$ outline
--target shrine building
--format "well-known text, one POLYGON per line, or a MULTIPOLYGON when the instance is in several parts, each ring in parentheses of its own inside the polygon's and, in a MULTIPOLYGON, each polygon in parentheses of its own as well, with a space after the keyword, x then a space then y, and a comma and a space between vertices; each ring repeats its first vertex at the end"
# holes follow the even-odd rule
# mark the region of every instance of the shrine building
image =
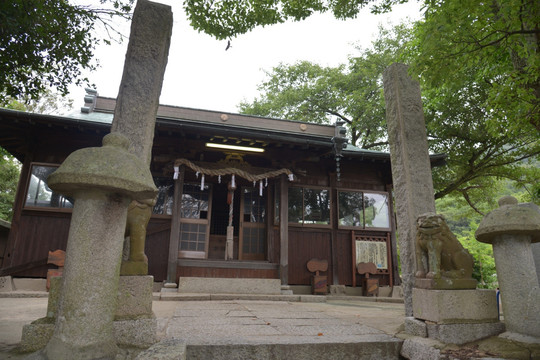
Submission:
MULTIPOLYGON (((311 285, 312 274, 307 267, 308 260, 316 259, 326 261, 328 285, 360 286, 357 263, 374 263, 379 286, 392 286, 399 283, 392 195, 392 180, 389 153, 358 149, 345 141, 345 130, 340 124, 326 125, 161 105, 158 111, 152 152, 151 171, 159 192, 147 230, 146 247, 150 274, 158 282, 178 282, 180 278, 235 278, 280 279, 282 285, 311 285), (227 228, 231 229, 233 238, 232 259, 226 259, 227 228)), ((101 140, 110 130, 116 101, 89 90, 80 112, 64 116, 47 115, 0 109, 0 145, 18 159, 22 165, 11 227, 1 258, 1 274, 21 277, 44 277, 51 266, 47 264, 48 252, 66 248, 73 200, 49 190, 46 178, 74 151, 81 148, 101 146, 101 140)), ((435 156, 431 162, 442 160, 435 156)))

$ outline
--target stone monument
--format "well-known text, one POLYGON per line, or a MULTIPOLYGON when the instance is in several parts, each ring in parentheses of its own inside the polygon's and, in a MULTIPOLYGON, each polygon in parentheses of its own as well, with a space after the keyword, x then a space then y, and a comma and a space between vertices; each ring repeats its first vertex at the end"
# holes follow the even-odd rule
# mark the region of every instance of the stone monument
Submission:
POLYGON ((475 234, 477 241, 492 244, 502 301, 502 305, 507 332, 500 336, 524 342, 540 343, 540 291, 531 244, 540 242, 540 210, 538 206, 532 203, 525 203, 519 204, 515 197, 505 196, 499 200, 499 208, 492 211, 483 218, 475 234))
MULTIPOLYGON (((172 14, 169 6, 154 3, 144 0, 137 2, 137 8, 134 14, 122 78, 117 99, 111 131, 123 133, 130 141, 129 152, 135 155, 150 167, 156 115, 159 105, 159 101, 167 60, 172 30, 172 14)), ((129 237, 129 256, 127 260, 122 262, 121 275, 148 275, 148 262, 144 252, 147 225, 151 216, 154 203, 154 198, 134 202, 129 206, 126 233, 129 237)))
POLYGON ((414 282, 415 266, 415 256, 416 222, 419 215, 428 212, 435 212, 434 194, 428 148, 426 130, 422 106, 419 83, 411 79, 407 72, 407 65, 396 63, 388 67, 383 74, 384 92, 386 107, 386 113, 391 157, 392 175, 394 187, 400 254, 401 267, 406 316, 412 316, 412 290, 414 282))
POLYGON ((405 328, 408 333, 450 343, 461 344, 502 332, 503 326, 498 320, 495 291, 476 289, 476 282, 472 277, 472 258, 449 230, 443 217, 435 213, 434 194, 428 150, 426 129, 423 114, 419 84, 407 75, 407 65, 393 64, 385 70, 383 76, 393 181, 394 185, 406 319, 405 328))

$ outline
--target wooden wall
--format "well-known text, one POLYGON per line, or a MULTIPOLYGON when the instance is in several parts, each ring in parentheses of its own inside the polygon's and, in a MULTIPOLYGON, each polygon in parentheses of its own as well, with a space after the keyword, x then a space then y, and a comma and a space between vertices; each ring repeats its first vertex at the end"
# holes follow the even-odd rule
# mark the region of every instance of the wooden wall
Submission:
POLYGON ((289 271, 288 276, 290 285, 311 285, 311 273, 308 271, 306 265, 308 261, 314 258, 323 259, 328 259, 329 269, 327 273, 328 277, 328 284, 332 284, 332 269, 331 246, 331 230, 309 228, 295 227, 289 226, 289 271))
POLYGON ((5 253, 4 258, 3 268, 9 268, 31 263, 42 262, 43 264, 32 269, 14 273, 13 276, 36 277, 46 277, 47 269, 55 267, 46 265, 46 261, 48 256, 48 252, 60 249, 65 250, 66 248, 69 230, 69 225, 71 217, 71 212, 35 211, 27 211, 23 211, 18 224, 18 230, 14 235, 10 237, 5 253))

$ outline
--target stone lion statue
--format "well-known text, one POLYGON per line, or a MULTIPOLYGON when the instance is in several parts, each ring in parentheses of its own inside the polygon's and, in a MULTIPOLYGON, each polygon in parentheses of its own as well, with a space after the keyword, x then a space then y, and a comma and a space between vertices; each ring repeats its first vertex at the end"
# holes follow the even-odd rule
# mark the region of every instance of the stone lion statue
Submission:
POLYGON ((152 214, 152 210, 157 200, 153 199, 139 201, 133 200, 129 206, 128 210, 125 234, 125 238, 129 238, 129 252, 128 259, 122 262, 120 275, 147 275, 148 271, 148 260, 145 254, 146 229, 152 214))
POLYGON ((461 244, 450 230, 443 216, 435 213, 426 213, 419 216, 417 220, 416 253, 417 269, 416 278, 440 279, 440 278, 459 279, 471 279, 473 268, 473 258, 465 248, 461 244))

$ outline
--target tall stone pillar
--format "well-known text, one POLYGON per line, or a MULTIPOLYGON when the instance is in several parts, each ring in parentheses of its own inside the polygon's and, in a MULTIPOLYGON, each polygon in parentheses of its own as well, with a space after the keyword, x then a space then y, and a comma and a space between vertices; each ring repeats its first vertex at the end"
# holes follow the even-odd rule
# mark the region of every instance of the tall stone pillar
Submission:
MULTIPOLYGON (((131 28, 130 39, 126 55, 122 79, 116 104, 111 131, 121 133, 130 140, 129 152, 142 160, 150 167, 156 117, 163 80, 168 57, 173 20, 170 6, 151 2, 146 0, 138 0, 134 14, 131 28)), ((147 259, 144 253, 144 246, 146 235, 146 227, 151 216, 154 203, 154 199, 147 199, 130 204, 128 213, 127 234, 130 238, 130 252, 128 261, 122 262, 121 275, 146 275, 148 271, 147 259)))
POLYGON ((173 20, 170 6, 151 2, 146 0, 138 0, 133 17, 130 36, 122 78, 117 99, 111 131, 121 133, 130 140, 129 151, 149 165, 151 161, 151 153, 153 142, 155 122, 165 70, 167 64, 173 20))
POLYGON ((420 88, 418 82, 412 80, 408 74, 406 65, 395 63, 388 67, 383 74, 384 92, 386 107, 386 114, 390 147, 392 172, 396 208, 400 255, 406 316, 413 316, 412 299, 412 290, 414 282, 415 264, 415 253, 416 221, 419 215, 428 212, 435 212, 434 194, 428 148, 426 130, 422 106, 420 88))

